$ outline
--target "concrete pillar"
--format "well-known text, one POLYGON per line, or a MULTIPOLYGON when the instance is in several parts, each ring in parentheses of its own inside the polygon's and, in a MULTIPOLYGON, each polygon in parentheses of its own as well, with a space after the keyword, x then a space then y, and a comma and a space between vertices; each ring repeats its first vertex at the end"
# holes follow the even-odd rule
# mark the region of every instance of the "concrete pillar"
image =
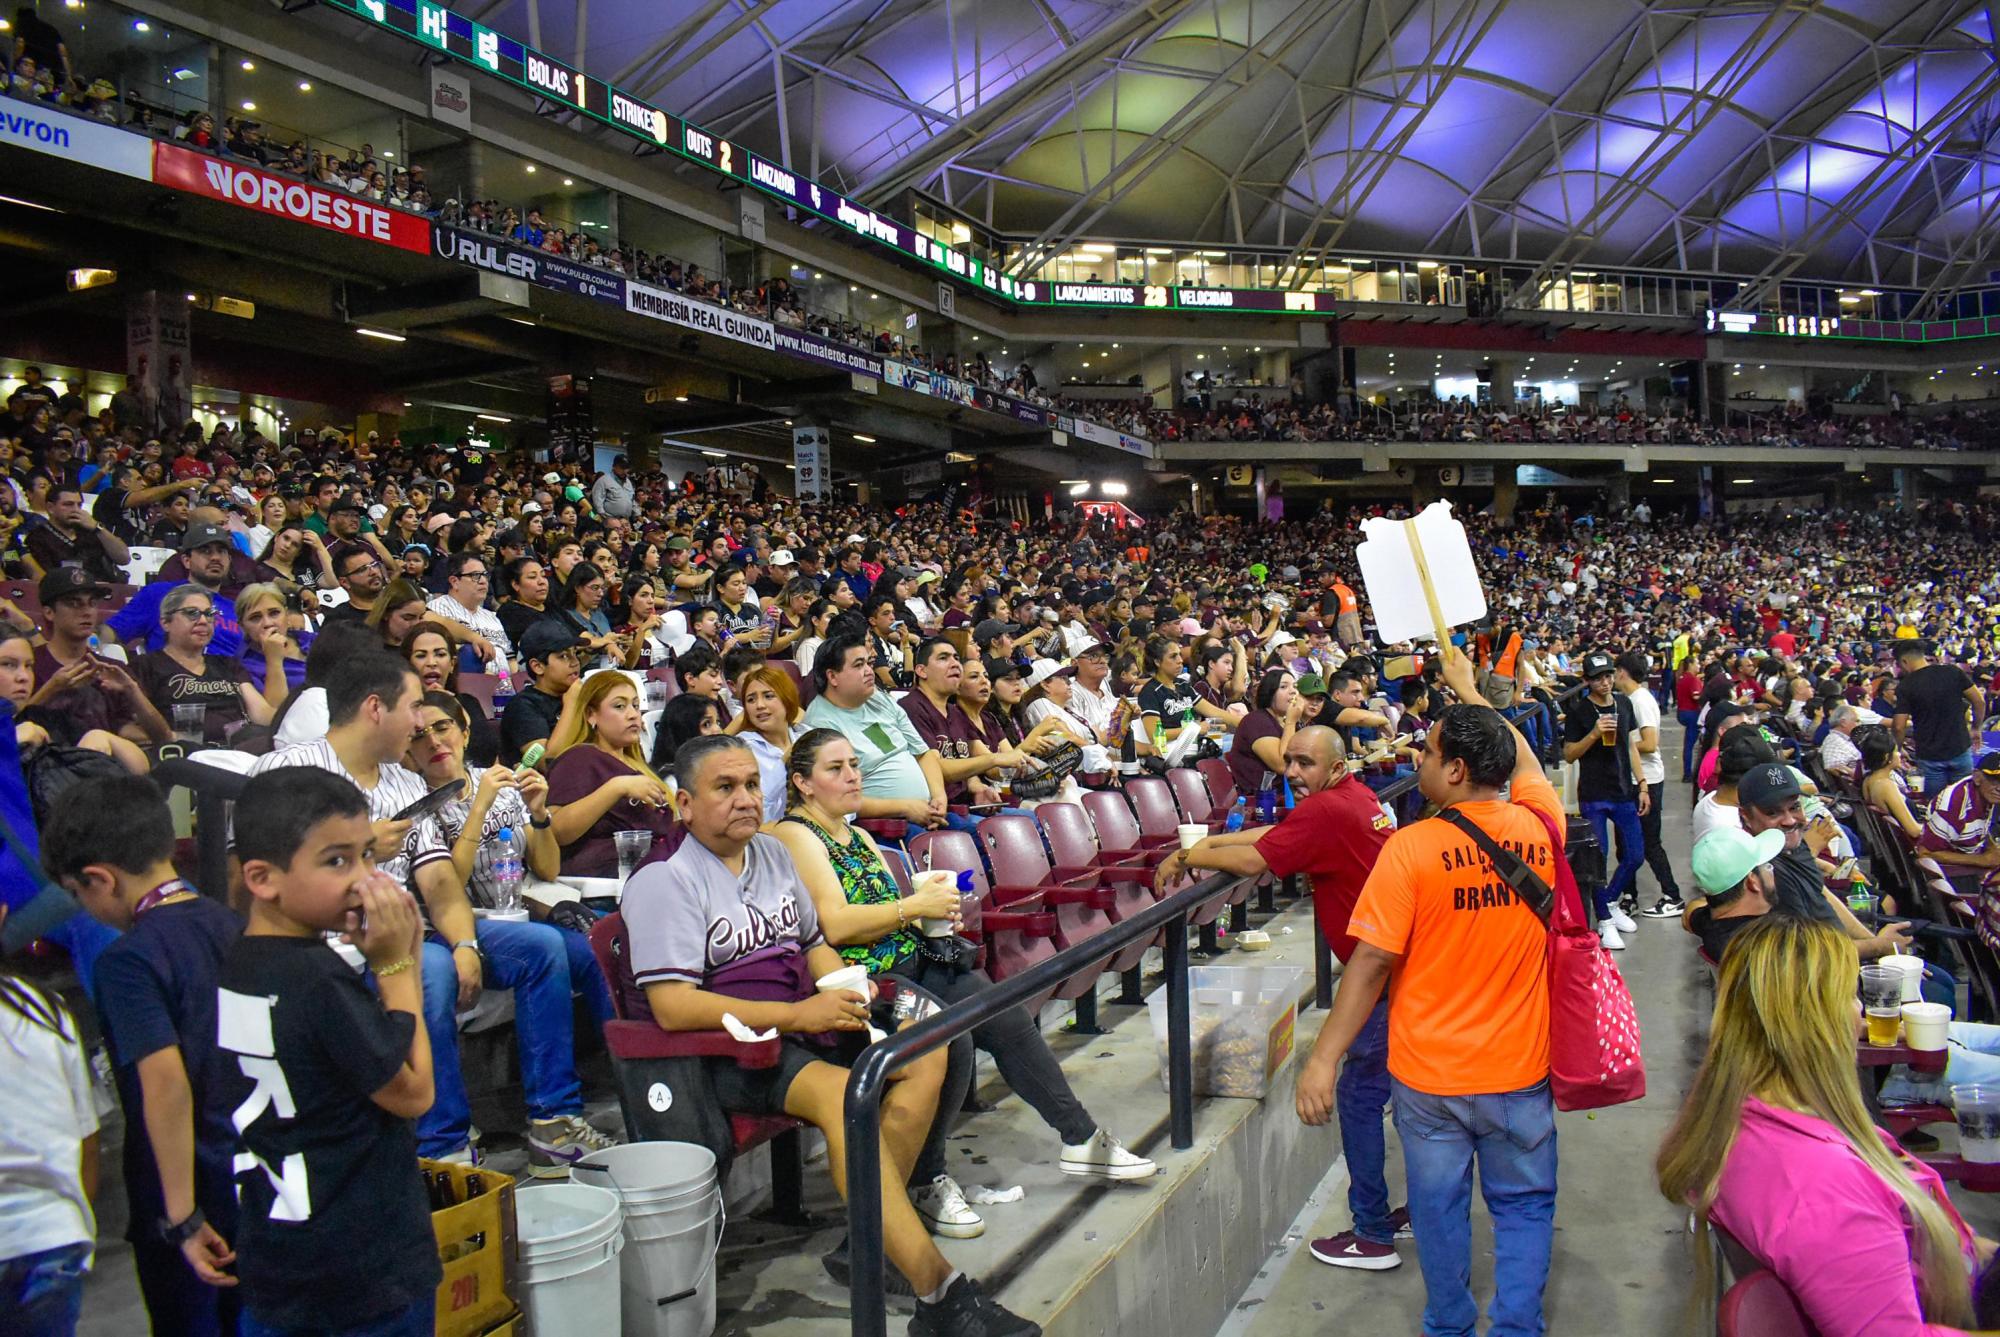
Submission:
POLYGON ((1492 370, 1490 391, 1493 408, 1511 412, 1514 404, 1514 382, 1518 373, 1518 366, 1511 361, 1495 360, 1491 363, 1492 370))
POLYGON ((1439 482, 1437 469, 1433 468, 1417 468, 1414 473, 1411 489, 1411 501, 1413 512, 1422 510, 1426 506, 1442 497, 1444 491, 1439 482))
POLYGON ((1495 519, 1504 525, 1511 524, 1519 501, 1518 476, 1513 465, 1498 464, 1495 473, 1495 488, 1493 506, 1495 519))
POLYGON ((1921 500, 1921 490, 1917 471, 1906 467, 1898 467, 1893 472, 1894 484, 1897 500, 1898 511, 1910 512, 1916 509, 1921 500))
POLYGON ((1606 485, 1607 509, 1612 514, 1619 514, 1630 508, 1631 502, 1631 479, 1629 474, 1621 472, 1608 479, 1606 485))

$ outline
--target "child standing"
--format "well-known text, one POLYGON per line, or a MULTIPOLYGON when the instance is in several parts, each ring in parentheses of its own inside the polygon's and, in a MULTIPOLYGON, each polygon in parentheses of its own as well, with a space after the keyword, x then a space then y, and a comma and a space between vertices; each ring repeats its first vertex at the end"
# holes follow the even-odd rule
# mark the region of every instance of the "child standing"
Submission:
MULTIPOLYGON (((71 1337, 75 1330, 96 1234, 92 1201, 97 1185, 98 1118, 76 1023, 61 1001, 30 984, 0 972, 0 1135, 0 1332, 12 1337, 71 1337)), ((7 916, 0 904, 0 924, 7 916)))
POLYGON ((49 877, 73 893, 93 919, 121 933, 97 959, 95 996, 108 1040, 126 1123, 122 1169, 131 1213, 127 1232, 152 1329, 195 1337, 228 1337, 237 1331, 236 1279, 224 1271, 233 1260, 228 1241, 235 1235, 236 1205, 230 1165, 237 1137, 218 1093, 220 1074, 216 1044, 217 983, 224 957, 243 932, 238 915, 183 883, 170 865, 175 838, 170 811, 160 791, 142 775, 86 780, 67 794, 42 832, 41 861, 49 877))
POLYGON ((235 809, 235 843, 251 905, 248 929, 224 961, 218 998, 218 1033, 225 1063, 234 1060, 222 1094, 242 1137, 235 1164, 242 1211, 236 1240, 245 1337, 414 1337, 434 1332, 434 1292, 442 1276, 411 1124, 433 1099, 431 1055, 421 1016, 420 918, 410 894, 375 868, 367 798, 347 779, 313 767, 274 770, 246 792, 235 809), (366 958, 380 995, 330 948, 323 935, 336 930, 366 958))

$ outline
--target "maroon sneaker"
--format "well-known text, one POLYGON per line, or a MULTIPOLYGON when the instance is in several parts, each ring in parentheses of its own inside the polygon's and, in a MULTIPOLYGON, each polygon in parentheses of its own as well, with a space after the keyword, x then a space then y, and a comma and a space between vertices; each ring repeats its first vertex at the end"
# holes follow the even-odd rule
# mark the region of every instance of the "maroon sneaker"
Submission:
POLYGON ((1394 1209, 1388 1218, 1395 1240, 1407 1240, 1414 1239, 1414 1233, 1411 1226, 1409 1210, 1407 1206, 1394 1209))
POLYGON ((1326 1238, 1312 1240, 1309 1245, 1312 1255, 1321 1262, 1338 1267, 1372 1270, 1389 1270, 1400 1266, 1400 1259, 1392 1245, 1373 1242, 1359 1236, 1350 1231, 1326 1238))

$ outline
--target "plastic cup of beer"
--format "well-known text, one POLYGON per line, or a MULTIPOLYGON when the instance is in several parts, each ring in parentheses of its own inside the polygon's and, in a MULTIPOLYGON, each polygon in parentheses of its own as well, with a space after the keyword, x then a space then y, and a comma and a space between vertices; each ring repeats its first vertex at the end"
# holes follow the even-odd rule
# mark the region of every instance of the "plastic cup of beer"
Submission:
POLYGON ((1899 1008, 1902 1001, 1902 979, 1900 970, 1879 964, 1861 966, 1860 975, 1861 997, 1864 1009, 1887 1008, 1899 1008))
POLYGON ((1896 1046, 1902 1018, 1901 1004, 1887 1006, 1872 1006, 1867 1008, 1865 1014, 1867 1041, 1870 1046, 1884 1048, 1896 1046))
POLYGON ((1958 1126, 1961 1156, 1968 1163, 2000 1163, 2000 1088, 1975 1085, 1954 1085, 1951 1089, 1951 1101, 1958 1126))

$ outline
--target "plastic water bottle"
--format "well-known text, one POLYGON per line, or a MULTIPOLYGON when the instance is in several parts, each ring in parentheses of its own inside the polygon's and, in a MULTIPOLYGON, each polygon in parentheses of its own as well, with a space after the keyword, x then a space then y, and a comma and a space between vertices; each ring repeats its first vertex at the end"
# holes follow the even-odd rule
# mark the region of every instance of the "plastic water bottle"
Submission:
POLYGON ((1229 813, 1225 821, 1225 831, 1230 832, 1236 832, 1241 830, 1245 824, 1247 813, 1247 798, 1239 796, 1229 813))
POLYGON ((489 866, 489 872, 494 885, 496 900, 494 908, 499 913, 511 915, 522 908, 520 888, 525 876, 524 850, 514 829, 510 826, 499 830, 489 866))

